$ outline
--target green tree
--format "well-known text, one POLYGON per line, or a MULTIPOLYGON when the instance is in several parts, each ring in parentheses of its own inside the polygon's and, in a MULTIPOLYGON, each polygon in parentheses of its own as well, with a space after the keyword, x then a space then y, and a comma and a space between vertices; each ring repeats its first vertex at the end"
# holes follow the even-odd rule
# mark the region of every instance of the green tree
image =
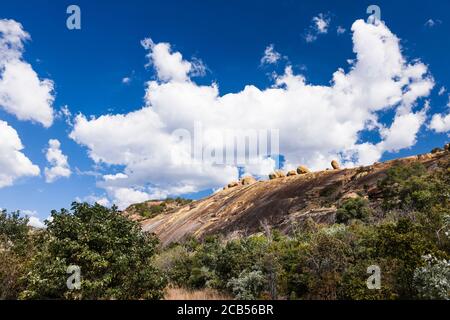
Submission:
POLYGON ((92 206, 86 203, 73 203, 70 211, 63 209, 59 212, 52 211, 52 221, 48 223, 47 231, 40 236, 38 243, 38 253, 34 256, 28 273, 24 278, 28 288, 21 293, 21 298, 26 299, 157 299, 162 297, 165 279, 159 271, 152 266, 151 260, 154 255, 157 244, 156 238, 142 232, 138 224, 125 218, 115 207, 109 209, 97 204, 92 206), (81 288, 77 290, 69 290, 66 284, 68 276, 67 269, 71 265, 79 266, 81 272, 81 288))
POLYGON ((21 217, 20 212, 7 213, 5 209, 0 212, 0 300, 5 299, 17 299, 20 292, 24 289, 23 284, 19 280, 26 272, 27 263, 32 255, 34 254, 32 238, 29 227, 27 226, 28 220, 26 217, 21 217))

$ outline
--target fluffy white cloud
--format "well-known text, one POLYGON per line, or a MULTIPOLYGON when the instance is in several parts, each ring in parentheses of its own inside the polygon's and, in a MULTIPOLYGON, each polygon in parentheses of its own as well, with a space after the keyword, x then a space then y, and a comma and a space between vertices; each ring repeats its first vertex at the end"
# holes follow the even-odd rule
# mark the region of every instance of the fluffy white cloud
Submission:
MULTIPOLYGON (((445 133, 450 131, 450 112, 445 113, 447 114, 434 114, 429 125, 429 128, 439 133, 445 133)), ((450 94, 448 97, 447 107, 450 108, 450 94)), ((442 90, 443 86, 439 92, 443 91, 442 94, 438 94, 442 96, 445 92, 445 90, 442 90)))
POLYGON ((439 133, 443 133, 448 132, 450 131, 450 113, 446 115, 436 114, 433 116, 429 126, 430 128, 439 133))
POLYGON ((37 176, 40 172, 39 167, 33 164, 21 151, 24 148, 20 139, 16 131, 4 121, 0 120, 0 188, 12 185, 16 179, 28 176, 37 176))
MULTIPOLYGON (((115 201, 115 203, 119 208, 123 209, 134 203, 138 203, 143 202, 152 198, 154 196, 146 192, 141 191, 130 188, 111 188, 111 194, 115 201)), ((168 195, 166 194, 162 195, 155 195, 154 198, 162 198, 168 195)))
POLYGON ((78 197, 74 200, 76 201, 79 202, 86 202, 92 204, 93 204, 97 203, 103 206, 108 207, 111 205, 109 200, 107 197, 103 196, 90 195, 83 198, 78 197))
POLYGON ((321 13, 316 17, 313 18, 313 21, 315 24, 316 29, 318 33, 327 33, 330 21, 329 17, 321 13))
POLYGON ((315 41, 320 34, 324 34, 328 33, 328 29, 330 24, 330 18, 327 14, 320 13, 319 15, 312 18, 312 24, 306 34, 305 38, 306 42, 311 42, 315 41))
POLYGON ((162 81, 179 81, 181 82, 189 80, 189 76, 203 76, 206 72, 206 67, 200 59, 194 59, 190 62, 183 59, 182 55, 178 52, 172 52, 170 43, 161 43, 155 44, 150 38, 146 38, 141 43, 143 47, 149 51, 148 57, 150 62, 147 66, 153 65, 157 73, 158 78, 162 81))
POLYGON ((60 149, 61 144, 58 140, 54 139, 49 139, 49 146, 46 151, 46 158, 51 167, 45 167, 45 177, 47 183, 51 183, 62 177, 70 177, 71 173, 70 167, 68 163, 68 159, 66 155, 64 155, 60 149))
POLYGON ((264 56, 261 59, 261 65, 266 64, 274 64, 278 62, 278 59, 279 61, 281 57, 280 53, 279 53, 274 50, 274 46, 273 44, 269 44, 271 45, 267 46, 264 52, 264 56))
POLYGON ((27 225, 37 229, 42 229, 46 228, 46 226, 38 217, 32 216, 28 218, 30 219, 29 220, 27 225))
POLYGON ((420 128, 423 124, 426 118, 425 109, 415 113, 408 113, 396 116, 392 124, 389 128, 383 129, 381 130, 381 134, 384 139, 379 145, 383 150, 395 152, 408 147, 413 146, 416 142, 416 135, 420 128))
MULTIPOLYGON (((412 146, 426 115, 427 106, 419 108, 418 99, 428 96, 435 82, 428 74, 427 66, 416 60, 409 62, 403 57, 398 38, 382 23, 375 25, 357 19, 352 27, 355 57, 347 72, 339 68, 333 75, 329 86, 308 84, 304 76, 295 73, 288 66, 283 74, 277 76, 272 87, 263 90, 249 84, 242 91, 221 96, 217 84, 197 85, 188 77, 192 68, 179 52, 172 52, 169 43, 156 44, 149 40, 144 40, 143 45, 149 52, 150 64, 154 66, 158 79, 147 83, 144 108, 126 114, 104 115, 97 118, 88 118, 83 115, 76 116, 71 138, 88 149, 89 155, 96 163, 124 167, 122 174, 106 175, 98 185, 106 190, 111 199, 122 208, 133 202, 220 187, 239 177, 239 171, 255 175, 267 174, 275 165, 269 154, 255 156, 244 164, 219 164, 210 158, 192 161, 192 140, 186 139, 186 133, 202 140, 208 149, 221 150, 227 146, 219 132, 230 130, 279 130, 279 150, 286 160, 286 169, 303 163, 314 169, 324 169, 336 157, 346 165, 368 164, 380 159, 383 152, 394 151, 412 146), (395 114, 391 124, 381 124, 378 119, 379 113, 392 109, 395 114), (366 131, 378 132, 381 142, 361 141, 361 133, 366 131), (200 123, 203 130, 195 135, 196 123, 200 123)), ((327 26, 321 25, 318 29, 325 32, 327 26)), ((245 133, 236 135, 240 139, 245 133)))
POLYGON ((20 120, 30 120, 40 123, 46 127, 51 126, 54 118, 52 104, 54 100, 53 91, 53 81, 46 79, 41 80, 28 62, 23 61, 22 56, 24 48, 24 42, 30 38, 29 34, 24 31, 21 24, 13 20, 0 20, 0 106, 8 112, 14 115, 20 120))

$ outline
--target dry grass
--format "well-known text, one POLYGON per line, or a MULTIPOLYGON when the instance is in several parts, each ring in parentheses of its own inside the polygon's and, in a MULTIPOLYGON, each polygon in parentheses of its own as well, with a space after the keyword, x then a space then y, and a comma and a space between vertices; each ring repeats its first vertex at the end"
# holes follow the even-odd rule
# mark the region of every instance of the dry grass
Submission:
POLYGON ((218 292, 216 290, 210 289, 193 290, 189 290, 182 288, 167 288, 164 300, 231 300, 232 298, 228 296, 218 292))

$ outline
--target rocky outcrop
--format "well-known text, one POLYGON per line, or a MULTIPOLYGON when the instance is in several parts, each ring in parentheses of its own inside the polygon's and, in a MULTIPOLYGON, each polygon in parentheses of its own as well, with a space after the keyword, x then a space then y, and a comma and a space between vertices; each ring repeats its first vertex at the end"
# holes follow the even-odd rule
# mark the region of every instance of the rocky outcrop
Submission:
POLYGON ((390 167, 397 164, 409 164, 415 161, 419 161, 429 170, 434 170, 440 161, 450 161, 450 152, 440 152, 424 157, 410 157, 362 167, 324 171, 298 175, 289 179, 277 179, 261 181, 242 187, 242 183, 233 183, 234 187, 215 193, 208 197, 184 206, 172 212, 159 215, 140 222, 144 231, 155 233, 164 245, 190 237, 203 238, 209 235, 220 235, 229 238, 261 232, 261 221, 266 221, 272 228, 277 229, 286 234, 293 232, 297 225, 311 219, 320 223, 333 223, 337 206, 347 199, 359 196, 368 198, 372 201, 382 201, 382 194, 377 185, 378 181, 383 178, 390 167))
POLYGON ((297 173, 300 175, 310 173, 311 171, 306 166, 300 165, 297 169, 297 173))
POLYGON ((257 182, 257 181, 254 177, 250 176, 246 176, 241 179, 241 184, 244 185, 250 185, 257 182))
POLYGON ((331 163, 332 168, 336 170, 340 169, 340 165, 338 161, 337 160, 333 160, 331 163))
POLYGON ((290 171, 289 170, 287 174, 288 178, 289 176, 293 176, 297 175, 297 171, 295 170, 291 170, 290 171))
POLYGON ((280 170, 277 170, 273 172, 274 173, 269 174, 269 179, 271 180, 285 177, 286 176, 284 172, 280 170))
POLYGON ((231 182, 226 186, 229 188, 233 188, 239 186, 240 183, 235 181, 231 182))

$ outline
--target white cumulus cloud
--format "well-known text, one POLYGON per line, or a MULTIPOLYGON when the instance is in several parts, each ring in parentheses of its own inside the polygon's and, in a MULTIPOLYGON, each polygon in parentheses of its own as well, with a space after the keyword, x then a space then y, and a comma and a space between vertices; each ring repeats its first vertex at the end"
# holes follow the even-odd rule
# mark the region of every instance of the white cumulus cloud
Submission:
POLYGON ((12 185, 16 179, 28 176, 38 176, 40 172, 39 167, 35 165, 21 152, 24 148, 20 139, 16 131, 4 121, 0 120, 0 188, 12 185))
POLYGON ((24 61, 22 57, 24 46, 24 42, 30 38, 29 34, 24 30, 21 24, 13 20, 0 20, 0 106, 9 113, 13 114, 20 120, 29 120, 40 123, 46 127, 51 126, 54 118, 52 104, 54 100, 53 91, 53 82, 48 79, 40 79, 30 64, 24 61))
MULTIPOLYGON (((230 130, 279 130, 279 148, 286 161, 286 168, 304 164, 314 169, 322 169, 329 166, 330 161, 336 158, 348 166, 366 164, 379 160, 385 151, 395 151, 412 146, 426 117, 427 106, 421 105, 419 99, 427 97, 434 85, 426 65, 417 60, 409 61, 403 56, 399 40, 383 23, 375 25, 358 20, 352 25, 354 58, 347 72, 340 68, 333 74, 329 85, 314 85, 288 67, 283 74, 276 76, 273 86, 263 89, 248 84, 241 92, 220 95, 218 84, 198 85, 190 79, 191 64, 178 52, 173 52, 169 44, 144 40, 143 45, 148 51, 149 64, 154 67, 158 79, 147 83, 145 104, 141 109, 125 114, 109 114, 98 117, 77 116, 70 137, 87 148, 89 156, 98 164, 123 168, 122 174, 108 175, 97 185, 105 189, 112 201, 123 208, 132 203, 172 195, 177 195, 218 188, 239 177, 239 173, 258 175, 267 174, 275 165, 271 154, 259 155, 242 164, 220 164, 208 158, 201 161, 192 161, 192 140, 180 138, 179 132, 201 138, 208 149, 221 150, 226 147, 222 136, 214 133, 230 130), (387 123, 379 123, 379 114, 392 110, 395 116, 387 123), (378 142, 362 140, 362 133, 372 131, 380 137, 378 142), (201 134, 195 135, 196 122, 202 124, 201 134)), ((318 29, 325 32, 326 26, 320 25, 318 29)))
POLYGON ((267 64, 274 64, 278 62, 279 59, 280 61, 281 55, 281 54, 274 50, 274 46, 273 44, 269 44, 271 45, 267 46, 264 52, 264 56, 262 57, 260 63, 262 64, 260 65, 267 64))
POLYGON ((321 13, 316 16, 312 18, 312 24, 307 31, 305 38, 306 42, 312 42, 316 40, 317 40, 318 35, 325 34, 327 34, 331 19, 328 15, 321 13))
POLYGON ((445 133, 450 131, 450 113, 449 113, 445 115, 443 114, 434 114, 432 118, 429 127, 435 131, 439 133, 445 133))
POLYGON ((60 149, 61 145, 59 141, 55 139, 49 139, 49 146, 46 151, 46 158, 51 167, 46 167, 44 171, 46 180, 47 183, 51 183, 62 177, 70 177, 71 173, 70 167, 68 163, 68 157, 62 153, 60 149))
POLYGON ((35 216, 31 216, 30 218, 29 216, 29 220, 27 225, 34 228, 38 229, 42 229, 46 228, 46 226, 39 218, 35 216))

